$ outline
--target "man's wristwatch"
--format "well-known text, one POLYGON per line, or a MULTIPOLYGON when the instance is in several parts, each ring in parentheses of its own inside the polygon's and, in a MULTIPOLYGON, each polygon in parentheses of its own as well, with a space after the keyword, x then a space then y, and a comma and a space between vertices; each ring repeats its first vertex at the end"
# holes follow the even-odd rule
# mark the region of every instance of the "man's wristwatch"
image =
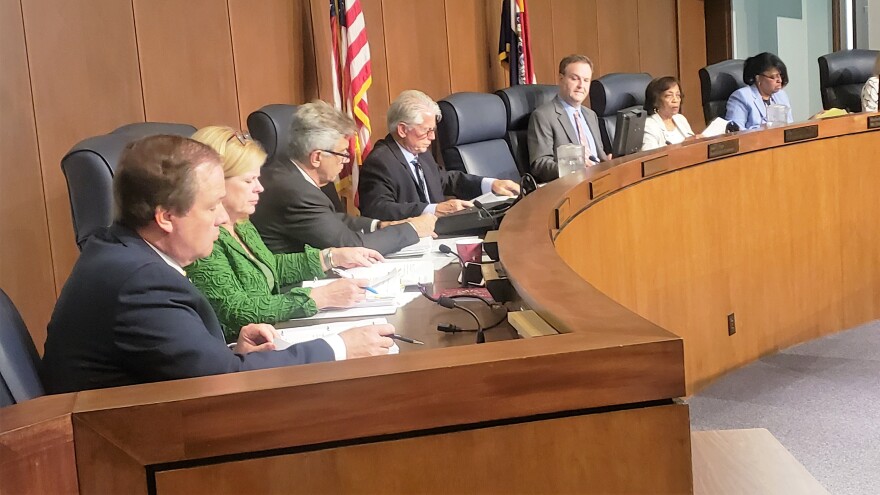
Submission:
POLYGON ((332 255, 332 248, 327 248, 320 253, 323 259, 324 265, 328 271, 329 270, 336 267, 333 262, 332 255))

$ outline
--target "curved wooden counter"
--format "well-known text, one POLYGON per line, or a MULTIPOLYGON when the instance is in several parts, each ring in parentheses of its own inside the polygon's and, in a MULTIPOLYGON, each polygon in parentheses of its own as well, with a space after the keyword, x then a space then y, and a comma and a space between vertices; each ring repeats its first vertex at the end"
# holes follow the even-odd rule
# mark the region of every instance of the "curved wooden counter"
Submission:
POLYGON ((645 319, 684 339, 688 393, 692 393, 719 375, 778 349, 880 318, 880 238, 878 226, 880 171, 880 134, 867 128, 878 115, 856 115, 693 142, 618 160, 550 184, 531 195, 507 216, 500 235, 500 254, 506 270, 527 303, 561 331, 595 335, 598 340, 610 335, 667 335, 645 325, 645 319), (711 154, 734 150, 731 154, 713 159, 711 154))

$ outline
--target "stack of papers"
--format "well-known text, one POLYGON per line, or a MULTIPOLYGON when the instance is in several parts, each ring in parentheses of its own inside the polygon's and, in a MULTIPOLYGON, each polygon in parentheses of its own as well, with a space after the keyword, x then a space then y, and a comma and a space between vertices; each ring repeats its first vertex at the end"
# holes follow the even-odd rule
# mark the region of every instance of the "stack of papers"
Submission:
POLYGON ((429 237, 421 237, 417 243, 407 246, 396 252, 385 255, 386 258, 408 257, 421 256, 426 254, 431 251, 433 238, 429 237))
MULTIPOLYGON (((294 344, 305 342, 337 334, 355 327, 387 323, 386 318, 375 318, 354 321, 330 323, 293 328, 279 329, 280 338, 276 337, 275 342, 276 350, 282 350, 294 344)), ((399 353, 399 348, 396 343, 389 350, 389 354, 395 354, 399 353)))
POLYGON ((708 125, 701 135, 706 138, 713 137, 725 134, 726 132, 728 121, 719 117, 717 117, 708 125))

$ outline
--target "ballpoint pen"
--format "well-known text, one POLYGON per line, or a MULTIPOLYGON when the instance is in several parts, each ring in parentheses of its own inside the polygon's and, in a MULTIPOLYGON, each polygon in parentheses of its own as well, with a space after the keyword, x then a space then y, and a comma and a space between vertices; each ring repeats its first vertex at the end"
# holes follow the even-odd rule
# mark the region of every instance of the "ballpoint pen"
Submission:
MULTIPOLYGON (((331 268, 331 272, 338 276, 342 278, 351 279, 355 277, 349 273, 344 271, 337 268, 331 268)), ((364 287, 365 290, 377 295, 378 295, 378 291, 371 287, 367 286, 368 287, 364 287)))
POLYGON ((424 345, 424 342, 414 339, 406 337, 396 334, 392 334, 387 336, 390 337, 390 338, 411 344, 424 345))

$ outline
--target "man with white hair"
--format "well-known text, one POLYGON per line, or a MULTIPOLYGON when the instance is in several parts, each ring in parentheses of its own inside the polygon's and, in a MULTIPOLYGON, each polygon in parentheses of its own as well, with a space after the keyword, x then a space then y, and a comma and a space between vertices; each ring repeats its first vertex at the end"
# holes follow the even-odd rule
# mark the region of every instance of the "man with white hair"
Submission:
POLYGON ((488 192, 504 196, 513 196, 519 194, 519 185, 514 181, 480 177, 459 171, 442 170, 428 151, 431 143, 435 139, 437 123, 441 117, 440 107, 432 99, 422 92, 415 90, 403 91, 392 103, 387 114, 389 134, 383 139, 378 141, 366 159, 360 173, 359 191, 362 213, 383 220, 398 220, 415 215, 431 213, 439 217, 458 211, 473 205, 469 200, 488 192), (458 199, 445 199, 447 195, 458 199))
POLYGON ((277 159, 263 168, 261 181, 265 189, 251 219, 268 248, 276 253, 301 252, 306 244, 318 248, 363 246, 387 254, 417 242, 419 238, 432 235, 436 219, 434 215, 412 215, 394 222, 336 212, 329 198, 319 189, 337 178, 344 164, 352 159, 348 151, 349 138, 356 132, 352 119, 323 101, 317 100, 298 107, 291 124, 288 159, 277 159))

